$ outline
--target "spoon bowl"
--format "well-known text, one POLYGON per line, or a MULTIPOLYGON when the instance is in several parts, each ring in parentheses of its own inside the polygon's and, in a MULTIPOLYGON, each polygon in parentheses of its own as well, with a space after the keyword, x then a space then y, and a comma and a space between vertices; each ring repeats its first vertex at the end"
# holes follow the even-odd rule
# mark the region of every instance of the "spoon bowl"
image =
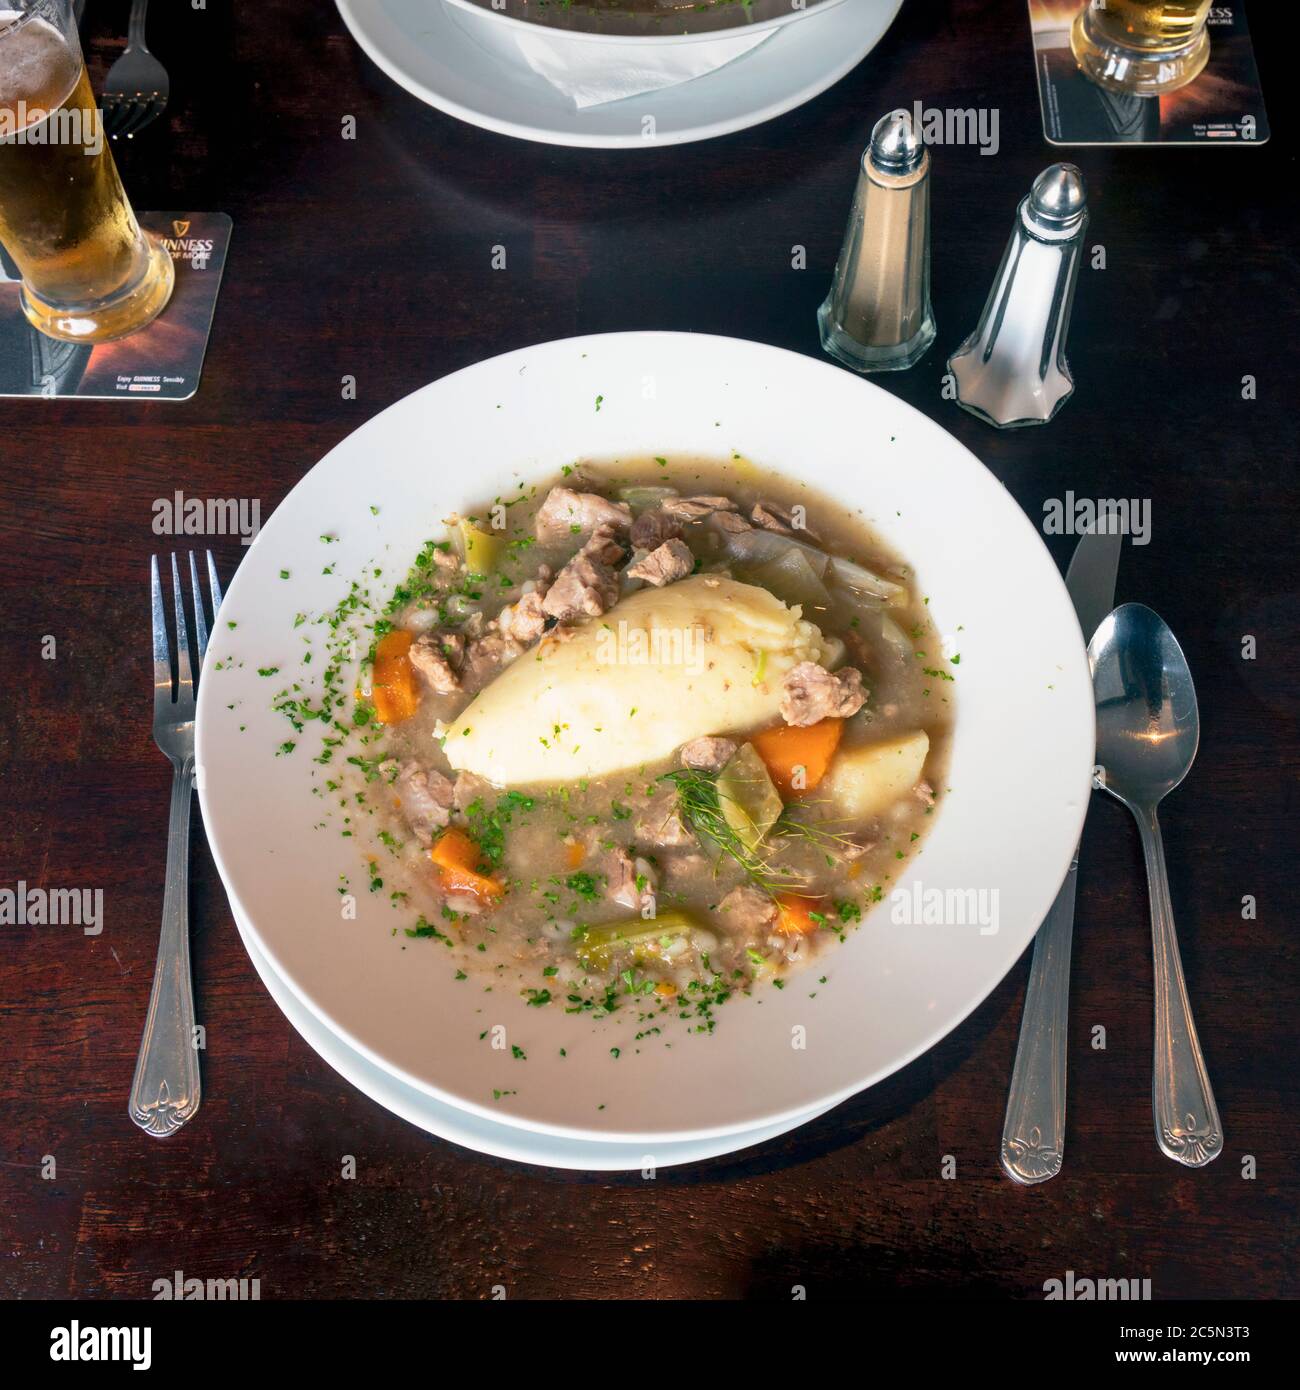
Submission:
POLYGON ((1099 626, 1088 648, 1096 701, 1097 759, 1105 774, 1104 788, 1131 808, 1155 805, 1184 780, 1196 755, 1199 741, 1199 714, 1194 686, 1187 660, 1172 631, 1155 612, 1141 604, 1126 604, 1112 612, 1099 626))

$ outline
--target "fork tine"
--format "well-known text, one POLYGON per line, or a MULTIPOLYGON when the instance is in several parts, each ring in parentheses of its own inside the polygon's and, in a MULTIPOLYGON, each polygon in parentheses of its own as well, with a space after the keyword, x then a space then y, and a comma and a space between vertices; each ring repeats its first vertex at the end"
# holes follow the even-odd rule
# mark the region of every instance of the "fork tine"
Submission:
POLYGON ((116 139, 122 136, 135 113, 137 104, 134 98, 117 94, 105 108, 105 124, 111 138, 116 139))
POLYGON ((193 689, 188 632, 176 556, 173 551, 171 558, 177 641, 177 706, 187 704, 193 708, 193 689))
POLYGON ((157 556, 152 556, 151 561, 151 606, 153 657, 155 690, 155 720, 158 720, 162 711, 169 708, 172 702, 172 676, 164 609, 157 556))
POLYGON ((194 553, 189 551, 188 557, 193 603, 199 674, 201 677, 203 664, 208 643, 208 629, 205 619, 202 590, 200 584, 194 553))
POLYGON ((119 113, 117 124, 112 137, 118 139, 128 138, 130 131, 138 113, 139 105, 138 100, 134 97, 125 97, 121 102, 118 109, 119 113))
POLYGON ((133 138, 135 134, 143 130, 161 115, 166 105, 166 98, 155 91, 147 101, 141 103, 141 111, 138 118, 129 128, 127 132, 127 139, 133 138))
POLYGON ((133 138, 134 134, 151 120, 150 114, 153 108, 153 98, 138 92, 129 103, 131 110, 121 133, 128 139, 133 138))
POLYGON ((110 138, 116 138, 124 118, 124 104, 120 98, 113 94, 105 93, 101 98, 101 119, 103 128, 110 138))
POLYGON ((223 595, 214 558, 212 553, 209 549, 206 553, 207 563, 207 569, 212 601, 213 625, 215 630, 218 613, 223 599, 223 595))
POLYGON ((136 104, 133 99, 125 98, 116 105, 115 112, 115 118, 110 137, 116 140, 125 138, 136 111, 136 104))

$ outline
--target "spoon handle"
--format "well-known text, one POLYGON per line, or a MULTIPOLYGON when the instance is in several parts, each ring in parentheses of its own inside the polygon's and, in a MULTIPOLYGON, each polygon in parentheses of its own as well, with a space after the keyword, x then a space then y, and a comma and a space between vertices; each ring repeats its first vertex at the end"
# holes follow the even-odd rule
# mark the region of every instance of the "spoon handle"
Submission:
POLYGON ((1148 876, 1153 932, 1155 1027, 1153 1106, 1157 1143, 1166 1156, 1191 1168, 1205 1165, 1219 1155, 1223 1147, 1222 1127, 1194 1024, 1179 953, 1162 841, 1155 807, 1139 811, 1137 816, 1148 876))

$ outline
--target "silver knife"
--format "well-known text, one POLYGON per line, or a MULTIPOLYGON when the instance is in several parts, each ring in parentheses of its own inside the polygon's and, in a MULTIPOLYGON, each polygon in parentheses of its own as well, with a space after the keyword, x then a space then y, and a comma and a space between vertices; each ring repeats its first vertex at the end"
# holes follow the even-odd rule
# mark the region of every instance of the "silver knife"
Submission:
MULTIPOLYGON (((1035 1184, 1055 1176, 1062 1166, 1064 1147, 1069 980, 1078 859, 1078 846, 1064 881, 1037 934, 1002 1137, 1001 1162, 1006 1174, 1021 1184, 1035 1184)), ((1112 610, 1122 535, 1090 533, 1081 537, 1067 571, 1066 585, 1073 602, 1085 645, 1102 620, 1112 610)))

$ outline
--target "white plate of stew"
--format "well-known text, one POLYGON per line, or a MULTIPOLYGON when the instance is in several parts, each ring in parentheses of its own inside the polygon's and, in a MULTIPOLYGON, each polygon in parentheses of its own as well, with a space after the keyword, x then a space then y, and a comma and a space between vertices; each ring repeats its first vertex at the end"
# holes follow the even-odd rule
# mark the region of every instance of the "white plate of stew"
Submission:
POLYGON ((565 1137, 629 1143, 686 1141, 776 1125, 862 1090, 932 1046, 977 1007, 1028 945, 1064 874, 1086 810, 1093 757, 1092 703, 1085 653, 1067 593, 1037 532, 999 482, 942 428, 873 385, 819 360, 747 342, 688 334, 631 333, 567 340, 511 352, 433 383, 358 428, 308 473, 265 525, 231 585, 210 645, 199 707, 200 794, 210 842, 232 902, 277 977, 346 1045, 408 1086, 490 1121, 565 1137))

